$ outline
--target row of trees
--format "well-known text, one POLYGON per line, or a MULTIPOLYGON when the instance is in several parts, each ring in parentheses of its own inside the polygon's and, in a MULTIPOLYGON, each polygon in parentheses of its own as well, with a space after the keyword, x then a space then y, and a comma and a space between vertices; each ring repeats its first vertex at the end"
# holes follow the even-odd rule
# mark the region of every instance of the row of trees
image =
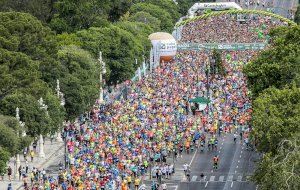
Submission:
POLYGON ((252 140, 257 144, 257 148, 264 156, 258 165, 253 179, 258 183, 261 189, 300 189, 300 183, 299 171, 300 165, 299 161, 300 155, 299 149, 300 143, 299 139, 300 135, 300 25, 293 27, 280 27, 271 31, 271 42, 272 48, 261 53, 256 60, 245 67, 244 71, 248 78, 248 83, 253 95, 253 108, 252 123, 253 127, 252 140))

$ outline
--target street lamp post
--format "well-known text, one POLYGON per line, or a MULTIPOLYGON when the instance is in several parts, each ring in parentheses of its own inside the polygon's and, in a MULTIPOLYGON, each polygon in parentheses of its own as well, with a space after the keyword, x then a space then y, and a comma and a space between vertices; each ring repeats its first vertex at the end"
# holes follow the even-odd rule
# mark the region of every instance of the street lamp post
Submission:
POLYGON ((147 71, 146 64, 145 57, 143 54, 143 65, 142 63, 144 74, 144 78, 147 74, 147 72, 146 69, 147 71))
POLYGON ((150 72, 151 73, 153 69, 153 65, 154 61, 153 62, 154 57, 154 53, 153 48, 151 48, 150 53, 150 60, 149 65, 150 63, 149 67, 150 66, 149 70, 150 72))
POLYGON ((106 70, 105 63, 102 58, 102 53, 100 50, 99 55, 99 56, 98 60, 100 64, 100 70, 101 68, 99 78, 100 87, 99 91, 100 89, 99 96, 99 103, 102 103, 104 101, 103 98, 103 79, 102 79, 104 74, 106 74, 106 70))
MULTIPOLYGON (((44 148, 44 142, 42 134, 40 134, 39 139, 39 157, 43 158, 45 157, 44 148)), ((48 106, 45 104, 44 103, 43 97, 42 99, 41 97, 38 101, 40 105, 40 109, 45 110, 47 118, 49 115, 47 110, 48 106)))
MULTIPOLYGON (((56 84, 57 83, 56 89, 55 89, 57 93, 57 96, 60 100, 60 105, 62 106, 66 105, 65 104, 64 94, 60 91, 60 82, 57 78, 56 84)), ((63 141, 61 135, 61 129, 59 129, 57 133, 57 138, 55 139, 59 142, 62 142, 63 141)))
MULTIPOLYGON (((16 166, 15 171, 15 178, 17 179, 19 178, 19 174, 18 169, 20 166, 20 157, 19 152, 16 156, 16 161, 15 168, 16 166)), ((19 114, 19 109, 17 106, 16 111, 16 118, 19 124, 20 119, 19 114)), ((19 130, 17 130, 17 135, 19 138, 19 130)))

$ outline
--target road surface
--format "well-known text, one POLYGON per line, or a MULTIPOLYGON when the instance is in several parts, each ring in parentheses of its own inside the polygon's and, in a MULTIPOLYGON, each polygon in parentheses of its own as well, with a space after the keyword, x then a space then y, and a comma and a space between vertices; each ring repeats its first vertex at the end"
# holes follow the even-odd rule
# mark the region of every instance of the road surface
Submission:
POLYGON ((254 162, 257 157, 256 153, 252 151, 245 150, 245 147, 238 140, 236 144, 233 141, 233 134, 225 134, 219 138, 219 143, 218 150, 210 152, 206 150, 205 152, 201 153, 197 153, 193 162, 191 166, 192 171, 191 174, 191 182, 182 181, 178 189, 187 190, 198 190, 202 189, 213 190, 230 190, 228 189, 237 190, 241 189, 246 190, 256 190, 256 185, 249 181, 249 176, 253 173, 254 169, 254 162), (212 159, 215 155, 219 155, 220 159, 219 167, 216 171, 212 169, 212 159), (201 173, 205 174, 203 178, 201 178, 201 173))
MULTIPOLYGON (((244 145, 237 139, 237 143, 233 143, 233 134, 223 134, 218 138, 219 142, 218 149, 215 151, 207 151, 201 152, 198 150, 192 154, 188 155, 183 155, 183 157, 178 159, 176 163, 176 171, 175 176, 173 176, 171 180, 162 180, 167 184, 168 190, 239 190, 241 189, 246 190, 256 190, 256 185, 248 179, 253 174, 255 162, 258 160, 258 156, 255 152, 246 150, 244 145), (188 182, 184 175, 183 168, 184 163, 190 164, 191 168, 191 181, 188 182), (220 161, 218 170, 212 170, 212 159, 215 155, 219 155, 220 161), (202 173, 205 175, 201 178, 202 173)), ((153 180, 148 179, 144 181, 148 189, 151 189, 151 184, 153 180)))

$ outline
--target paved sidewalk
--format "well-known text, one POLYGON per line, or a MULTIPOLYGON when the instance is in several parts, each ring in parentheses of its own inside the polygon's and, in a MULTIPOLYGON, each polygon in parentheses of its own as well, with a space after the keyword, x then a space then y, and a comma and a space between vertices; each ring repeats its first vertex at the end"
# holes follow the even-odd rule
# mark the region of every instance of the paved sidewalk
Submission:
MULTIPOLYGON (((33 162, 30 161, 30 156, 27 157, 30 172, 33 167, 36 167, 40 169, 47 168, 55 155, 59 152, 64 152, 64 144, 63 142, 59 142, 53 141, 52 145, 50 141, 46 139, 44 146, 45 158, 40 158, 38 157, 39 145, 37 148, 37 152, 35 157, 34 158, 33 162)), ((9 164, 13 170, 12 181, 10 182, 9 181, 7 174, 4 176, 4 180, 0 182, 0 190, 6 190, 9 183, 11 183, 12 183, 13 189, 14 190, 18 189, 22 189, 21 186, 23 185, 21 180, 17 179, 14 179, 15 172, 15 159, 14 157, 10 159, 9 164)), ((20 155, 21 167, 26 166, 23 154, 20 155)), ((32 149, 32 147, 29 148, 32 149)))

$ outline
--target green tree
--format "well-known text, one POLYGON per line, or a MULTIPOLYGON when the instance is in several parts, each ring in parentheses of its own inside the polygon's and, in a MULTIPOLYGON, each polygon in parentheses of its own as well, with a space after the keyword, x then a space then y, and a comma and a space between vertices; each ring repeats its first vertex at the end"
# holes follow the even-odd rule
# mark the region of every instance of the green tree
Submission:
POLYGON ((115 84, 119 81, 123 81, 131 78, 137 66, 135 64, 135 58, 138 58, 140 63, 142 60, 143 48, 135 38, 132 34, 116 26, 111 25, 110 27, 100 28, 90 28, 90 29, 77 32, 78 37, 80 38, 83 44, 83 48, 87 50, 92 53, 95 58, 98 57, 99 51, 103 51, 103 56, 106 63, 109 68, 110 72, 109 83, 111 82, 115 84))
POLYGON ((214 49, 212 53, 212 57, 214 61, 212 66, 211 64, 211 71, 215 72, 214 73, 214 74, 218 74, 222 76, 225 76, 226 75, 226 71, 222 61, 221 53, 215 49, 214 49))
POLYGON ((109 20, 113 22, 116 21, 118 21, 120 17, 126 13, 130 8, 130 7, 132 4, 132 0, 112 0, 109 12, 109 20))
POLYGON ((49 28, 44 26, 39 20, 29 14, 26 13, 8 12, 0 13, 0 23, 1 33, 0 48, 6 49, 10 51, 21 52, 29 56, 35 60, 43 60, 44 57, 55 55, 57 51, 54 34, 49 28))
POLYGON ((57 0, 54 5, 54 11, 55 13, 50 23, 51 28, 55 30, 57 33, 68 32, 74 32, 79 30, 86 29, 93 26, 95 27, 106 26, 108 23, 107 19, 108 17, 108 13, 111 7, 111 1, 107 0, 76 0, 78 1, 70 0, 57 0))
POLYGON ((17 136, 16 135, 15 131, 11 128, 7 127, 3 125, 0 125, 0 129, 1 133, 0 134, 0 147, 2 147, 8 151, 9 151, 11 155, 15 155, 18 151, 19 144, 19 140, 17 136))
POLYGON ((61 33, 63 34, 59 34, 55 37, 57 37, 57 45, 60 47, 64 46, 73 45, 80 47, 83 44, 80 41, 80 40, 75 33, 70 33, 72 34, 66 33, 61 33))
POLYGON ((299 146, 300 116, 299 118, 300 110, 300 55, 300 26, 294 27, 279 27, 270 31, 271 41, 270 48, 262 52, 255 60, 244 67, 244 71, 248 79, 248 85, 252 92, 254 101, 253 105, 252 124, 254 126, 251 135, 252 140, 257 144, 258 151, 263 152, 264 156, 258 165, 253 177, 254 181, 258 184, 260 189, 299 189, 299 146), (284 145, 284 143, 293 141, 296 139, 295 143, 288 143, 284 145))
POLYGON ((61 104, 60 100, 57 96, 52 93, 48 92, 45 97, 44 99, 47 106, 48 106, 49 114, 51 120, 49 121, 51 122, 50 124, 51 126, 50 133, 54 134, 56 132, 60 129, 62 128, 62 124, 64 121, 66 116, 66 112, 64 107, 61 104))
POLYGON ((294 21, 299 25, 300 23, 300 5, 298 5, 297 10, 295 13, 294 21))
POLYGON ((256 96, 266 88, 273 86, 277 88, 282 88, 286 85, 295 82, 299 87, 300 83, 300 26, 294 27, 281 27, 277 28, 270 33, 271 37, 272 37, 271 48, 263 52, 258 56, 256 60, 250 63, 244 67, 244 72, 248 79, 248 84, 255 98, 256 96))
POLYGON ((263 190, 276 189, 300 189, 300 171, 299 173, 300 164, 299 160, 300 156, 299 145, 300 147, 300 133, 298 132, 294 137, 287 139, 281 141, 278 147, 278 152, 275 156, 269 153, 265 154, 262 159, 262 161, 258 164, 254 177, 253 175, 253 180, 259 185, 259 189, 263 190))
POLYGON ((279 143, 283 140, 291 138, 295 133, 300 131, 300 88, 293 87, 289 89, 282 89, 270 88, 266 90, 257 97, 254 102, 253 105, 254 108, 252 116, 252 122, 255 127, 252 134, 254 139, 258 143, 257 147, 259 151, 266 152, 271 152, 274 156, 277 152, 279 143))
POLYGON ((51 19, 53 15, 53 5, 56 0, 1 0, 0 3, 0 10, 1 12, 8 11, 25 12, 30 14, 36 17, 40 20, 44 22, 49 22, 51 19))
POLYGON ((136 12, 136 13, 130 16, 128 20, 134 22, 140 22, 146 24, 152 28, 154 32, 155 31, 159 31, 161 30, 160 25, 161 25, 161 21, 157 18, 153 16, 149 13, 148 12, 140 11, 141 12, 136 12))
POLYGON ((173 0, 144 0, 141 2, 150 3, 154 5, 158 6, 162 9, 163 9, 168 12, 171 16, 174 24, 177 22, 181 15, 179 11, 179 6, 176 5, 173 0))
POLYGON ((6 170, 7 164, 5 164, 9 161, 10 157, 10 153, 2 147, 0 145, 0 174, 5 174, 6 172, 6 170))
MULTIPOLYGON (((73 119, 77 117, 77 116, 91 108, 91 107, 95 102, 98 96, 99 86, 99 65, 97 65, 97 60, 93 59, 90 53, 76 46, 70 45, 72 46, 64 46, 58 53, 59 59, 63 66, 67 74, 66 74, 61 83, 61 88, 63 92, 66 99, 66 104, 65 106, 67 113, 69 119, 73 119)), ((57 104, 56 107, 60 107, 57 104)))
POLYGON ((119 22, 115 23, 116 26, 131 33, 132 35, 136 37, 137 41, 143 48, 143 52, 144 56, 148 57, 152 46, 150 41, 148 38, 148 37, 152 32, 153 34, 153 29, 149 26, 146 24, 138 22, 131 22, 125 21, 123 22, 119 22))
POLYGON ((138 3, 131 6, 130 11, 132 15, 138 12, 144 11, 142 12, 147 12, 161 21, 161 23, 160 28, 164 31, 168 32, 172 32, 174 24, 171 15, 167 11, 159 7, 159 6, 148 3, 138 3))
POLYGON ((36 98, 29 94, 25 94, 18 92, 14 93, 7 96, 6 96, 1 100, 0 105, 0 112, 6 115, 9 115, 14 116, 16 107, 20 108, 20 119, 26 123, 27 132, 28 135, 32 137, 36 137, 41 134, 46 135, 51 131, 51 127, 55 127, 51 125, 51 121, 50 117, 47 116, 45 111, 41 111, 40 106, 36 98))
POLYGON ((17 132, 21 135, 18 138, 20 143, 19 144, 18 151, 20 151, 24 149, 24 148, 29 146, 32 141, 32 138, 29 136, 28 135, 23 137, 22 135, 24 130, 26 131, 26 129, 22 129, 19 124, 16 118, 15 117, 0 115, 0 125, 2 125, 9 128, 13 129, 15 132, 15 133, 17 132))
MULTIPOLYGON (((30 58, 32 62, 27 64, 33 65, 28 69, 34 69, 34 64, 37 64, 40 74, 41 79, 50 84, 54 85, 57 78, 61 75, 60 70, 60 65, 57 61, 56 54, 57 56, 57 50, 56 39, 54 34, 49 28, 44 26, 41 22, 34 17, 26 13, 7 12, 5 13, 0 13, 0 36, 1 34, 0 43, 0 48, 5 49, 11 52, 17 52, 21 53, 26 54, 28 58, 21 54, 11 53, 11 59, 10 57, 12 63, 18 61, 20 65, 22 61, 30 62, 29 59, 30 58), (14 56, 18 56, 18 59, 14 60, 14 56)), ((23 74, 36 76, 34 73, 30 72, 28 74, 24 73, 23 74)))
POLYGON ((29 86, 32 82, 37 80, 39 78, 39 74, 40 74, 38 71, 39 67, 38 62, 34 61, 29 57, 23 53, 15 52, 8 51, 0 48, 0 78, 1 76, 0 85, 0 97, 4 98, 3 97, 19 88, 25 88, 29 86))

